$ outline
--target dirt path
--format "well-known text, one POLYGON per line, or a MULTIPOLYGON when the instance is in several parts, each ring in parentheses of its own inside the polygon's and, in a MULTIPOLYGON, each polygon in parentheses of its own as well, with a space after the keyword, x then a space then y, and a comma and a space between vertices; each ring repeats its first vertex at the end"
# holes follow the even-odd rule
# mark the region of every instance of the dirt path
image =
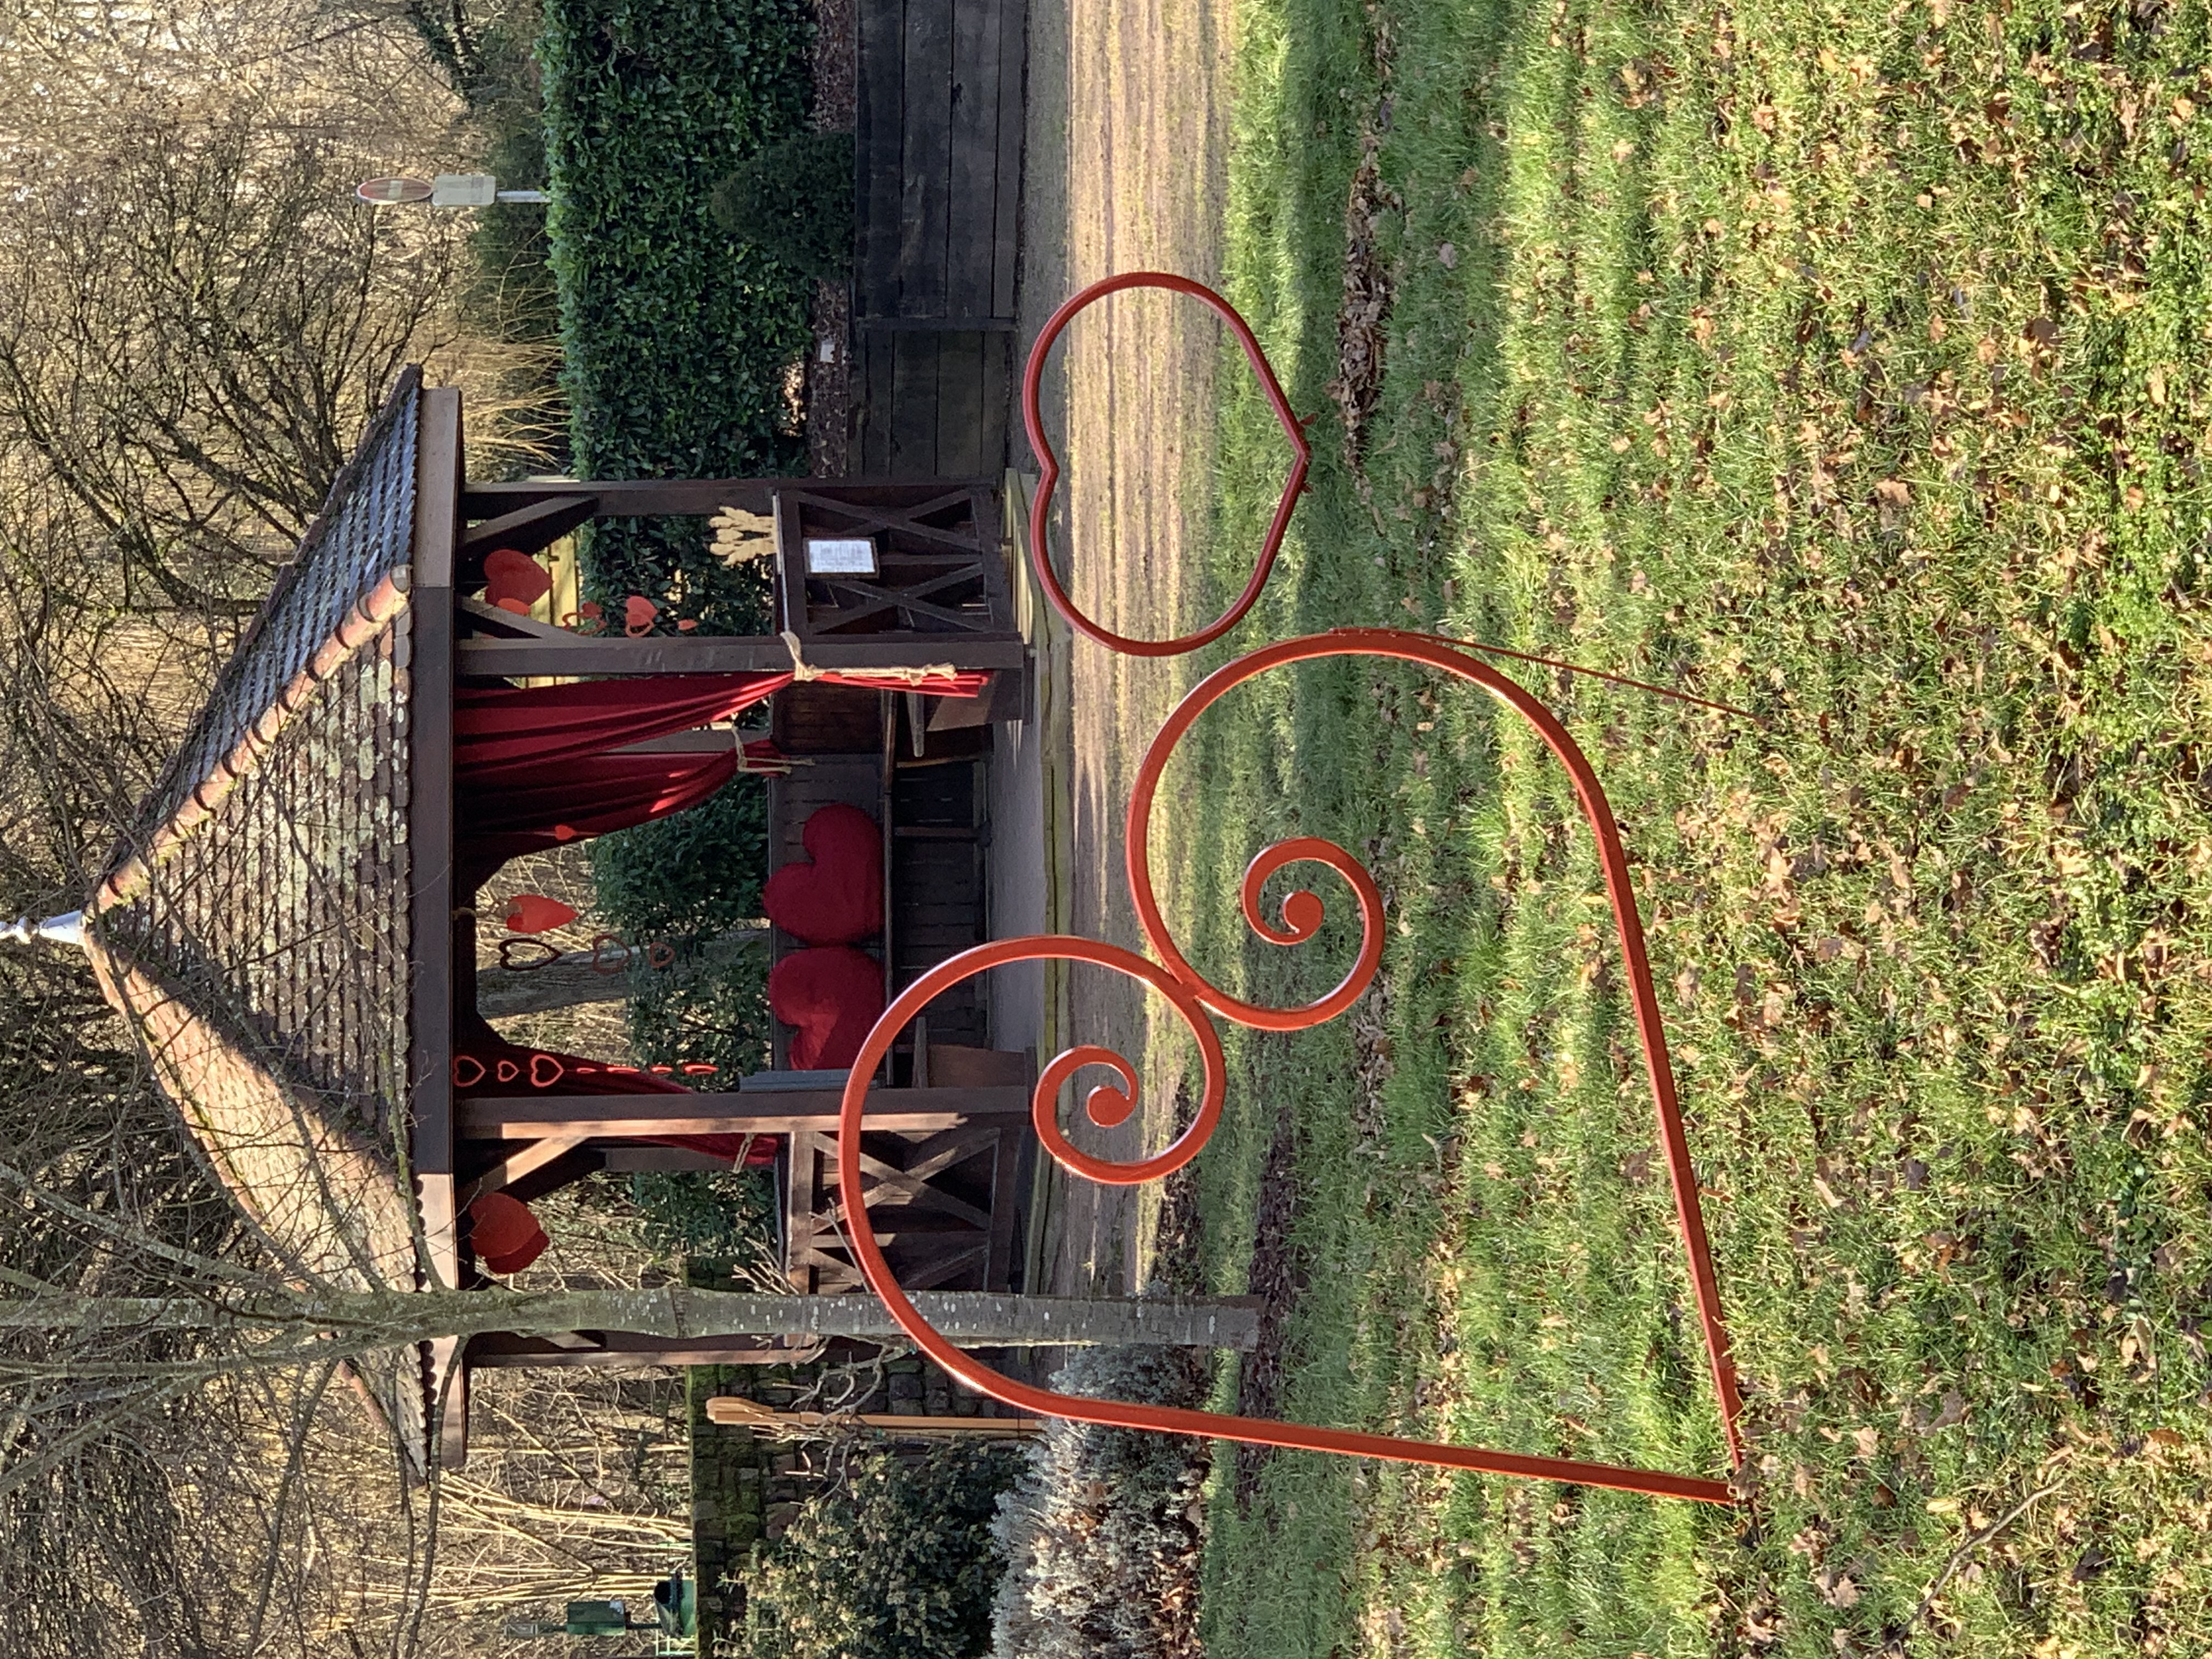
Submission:
MULTIPOLYGON (((1225 173, 1231 20, 1230 0, 1032 0, 1022 303, 1024 340, 1033 337, 1053 307, 1084 285, 1115 272, 1152 268, 1218 283, 1225 173)), ((1119 295, 1085 313, 1064 337, 1045 385, 1046 423, 1066 468, 1054 536, 1057 561, 1088 615, 1133 636, 1181 632, 1202 621, 1186 599, 1194 512, 1208 490, 1219 330, 1200 306, 1152 294, 1119 295)), ((1125 659, 1077 640, 1067 674, 1073 742, 1062 783, 1073 841, 1060 901, 1071 931, 1133 946, 1140 945, 1123 878, 1121 820, 1131 776, 1159 723, 1190 678, 1178 662, 1125 659)), ((1055 1291, 1109 1291, 1133 1284, 1156 1198, 1061 1180, 1051 1205, 1046 1279, 1055 1291)), ((1082 970, 1070 981, 1066 1040, 1106 1045, 1148 1069, 1148 1116, 1108 1134, 1090 1127, 1081 1143, 1124 1156, 1162 1143, 1176 1061, 1172 1040, 1155 1045, 1142 1000, 1127 982, 1082 970)), ((1164 798, 1158 819, 1170 827, 1176 802, 1164 798)))

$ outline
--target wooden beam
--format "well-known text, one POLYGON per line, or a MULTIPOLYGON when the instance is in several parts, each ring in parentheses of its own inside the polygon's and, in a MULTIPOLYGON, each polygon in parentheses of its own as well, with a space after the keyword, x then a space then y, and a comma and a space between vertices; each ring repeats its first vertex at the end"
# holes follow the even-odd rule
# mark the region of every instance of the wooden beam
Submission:
POLYGON ((583 1136, 550 1136, 534 1140, 506 1157, 463 1189, 457 1202, 464 1211, 477 1199, 490 1192, 503 1190, 522 1178, 585 1145, 583 1136))
POLYGON ((467 1365, 461 1362, 462 1344, 457 1338, 438 1338, 427 1345, 430 1399, 439 1413, 438 1462, 442 1468, 457 1469, 465 1466, 468 1449, 469 1405, 469 1379, 467 1365))
POLYGON ((463 597, 458 602, 458 611, 477 633, 488 632, 501 637, 564 641, 574 637, 568 630, 501 608, 477 599, 463 597))
MULTIPOLYGON (((789 648, 779 636, 650 635, 639 638, 568 635, 560 640, 469 638, 458 646, 459 672, 466 676, 498 677, 782 672, 793 665, 789 648)), ((816 641, 804 647, 808 664, 820 669, 921 668, 949 662, 958 670, 976 672, 1021 669, 1026 647, 1018 637, 982 637, 963 633, 893 633, 865 639, 816 641)))
POLYGON ((463 509, 471 520, 487 520, 541 502, 596 498, 596 518, 669 516, 711 517, 727 506, 765 515, 779 490, 805 489, 868 505, 897 507, 960 483, 995 490, 1001 479, 990 477, 975 479, 934 479, 860 477, 830 482, 814 477, 731 478, 697 480, 534 480, 471 486, 463 499, 463 509))
POLYGON ((659 1146, 607 1148, 602 1154, 603 1166, 609 1173, 722 1172, 731 1170, 732 1160, 726 1157, 678 1147, 659 1146))
POLYGON ((562 496, 520 506, 471 526, 461 538, 459 552, 462 568, 480 571, 483 559, 491 551, 502 547, 532 556, 596 516, 599 504, 595 495, 562 496))
MULTIPOLYGON (((458 1136, 465 1139, 532 1140, 550 1138, 619 1139, 711 1134, 836 1133, 840 1119, 840 1091, 809 1091, 700 1092, 686 1096, 657 1093, 594 1096, 539 1095, 472 1097, 458 1103, 458 1136)), ((1031 1091, 1022 1085, 983 1088, 872 1089, 864 1127, 869 1130, 933 1132, 958 1128, 982 1120, 1027 1121, 1031 1091)))
POLYGON ((453 1184, 452 1055, 455 907, 453 859, 455 841, 452 715, 454 661, 453 561, 463 474, 461 398, 458 390, 435 387, 420 394, 408 636, 410 940, 410 1141, 428 1252, 427 1277, 450 1288, 459 1285, 453 1184))

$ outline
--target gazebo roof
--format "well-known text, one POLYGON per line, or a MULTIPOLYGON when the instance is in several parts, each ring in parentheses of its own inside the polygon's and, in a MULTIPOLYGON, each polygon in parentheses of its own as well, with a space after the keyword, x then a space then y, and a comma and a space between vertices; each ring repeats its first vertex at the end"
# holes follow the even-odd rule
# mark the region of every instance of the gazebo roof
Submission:
POLYGON ((398 1174, 410 1082, 410 574, 416 503, 420 375, 404 375, 246 634, 171 763, 135 817, 88 904, 84 941, 107 998, 131 1020, 161 1081, 227 1184, 291 1271, 307 1278, 362 1285, 411 1286, 416 1279, 412 1209, 398 1174))

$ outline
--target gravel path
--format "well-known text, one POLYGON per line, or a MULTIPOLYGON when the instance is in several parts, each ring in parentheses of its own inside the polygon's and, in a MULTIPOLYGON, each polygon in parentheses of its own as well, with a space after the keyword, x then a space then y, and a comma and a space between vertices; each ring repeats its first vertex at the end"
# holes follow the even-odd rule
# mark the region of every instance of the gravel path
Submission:
MULTIPOLYGON (((1218 283, 1225 172, 1231 18, 1225 0, 1032 0, 1022 299, 1025 341, 1061 301, 1083 285, 1118 271, 1155 268, 1218 283)), ((1045 384, 1046 422, 1066 470, 1054 539, 1057 559, 1086 612, 1132 635, 1182 631, 1202 621, 1184 599, 1192 513, 1208 490, 1219 328, 1200 306, 1158 295, 1121 295, 1084 313, 1064 337, 1045 384)), ((1190 677, 1179 663, 1128 659, 1077 641, 1069 672, 1073 752, 1066 782, 1073 830, 1066 916, 1073 932, 1139 945, 1123 877, 1121 820, 1130 779, 1152 735, 1190 677)), ((1115 1291, 1139 1283, 1140 1252, 1158 1199, 1063 1180, 1051 1212, 1046 1287, 1058 1291, 1115 1291)), ((1079 1135, 1085 1146, 1123 1155, 1162 1144, 1179 1060, 1173 1039, 1155 1042, 1143 999, 1125 981, 1078 973, 1068 1003, 1072 1041, 1102 1043, 1146 1067, 1151 1120, 1079 1135)), ((1177 805, 1171 792, 1161 799, 1160 823, 1171 827, 1177 805)), ((1172 913, 1171 870, 1157 872, 1172 913)))

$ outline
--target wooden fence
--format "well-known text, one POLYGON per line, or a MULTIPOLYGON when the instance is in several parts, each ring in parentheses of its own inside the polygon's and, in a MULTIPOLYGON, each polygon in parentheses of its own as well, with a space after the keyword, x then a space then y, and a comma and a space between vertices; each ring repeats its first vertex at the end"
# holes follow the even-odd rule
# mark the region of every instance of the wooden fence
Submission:
POLYGON ((994 474, 1005 465, 1015 376, 1017 241, 1022 161, 1026 0, 857 0, 857 242, 854 286, 851 473, 860 476, 969 477, 994 474))

